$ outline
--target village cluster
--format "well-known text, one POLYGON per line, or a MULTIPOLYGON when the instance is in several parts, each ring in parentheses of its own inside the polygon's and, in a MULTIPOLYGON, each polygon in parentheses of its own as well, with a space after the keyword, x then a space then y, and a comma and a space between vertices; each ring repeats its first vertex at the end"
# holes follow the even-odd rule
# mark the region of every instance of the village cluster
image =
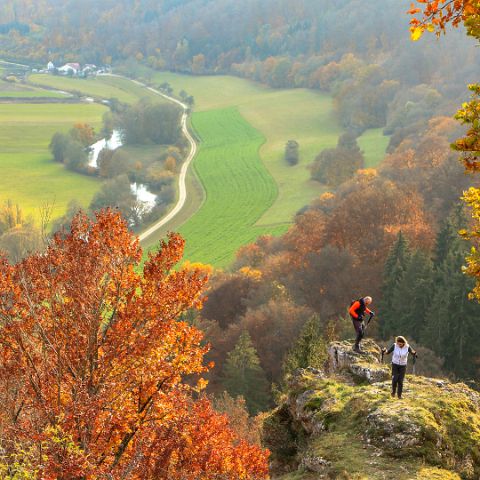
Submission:
POLYGON ((94 76, 98 74, 110 72, 110 68, 106 66, 99 67, 93 64, 86 64, 82 66, 80 63, 67 63, 62 66, 58 67, 52 62, 50 61, 45 69, 32 69, 32 73, 47 73, 55 75, 60 75, 76 77, 81 77, 94 76))

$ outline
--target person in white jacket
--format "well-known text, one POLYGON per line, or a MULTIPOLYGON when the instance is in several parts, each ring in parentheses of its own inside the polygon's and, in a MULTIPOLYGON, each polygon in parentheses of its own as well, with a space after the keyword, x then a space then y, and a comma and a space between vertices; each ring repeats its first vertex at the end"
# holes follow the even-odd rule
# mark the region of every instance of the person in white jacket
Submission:
POLYGON ((382 351, 383 354, 389 354, 393 352, 392 361, 392 389, 391 396, 394 398, 398 391, 398 398, 401 399, 403 390, 403 383, 406 371, 408 358, 409 353, 417 357, 417 353, 412 349, 403 336, 397 336, 394 344, 389 349, 383 348, 382 351))

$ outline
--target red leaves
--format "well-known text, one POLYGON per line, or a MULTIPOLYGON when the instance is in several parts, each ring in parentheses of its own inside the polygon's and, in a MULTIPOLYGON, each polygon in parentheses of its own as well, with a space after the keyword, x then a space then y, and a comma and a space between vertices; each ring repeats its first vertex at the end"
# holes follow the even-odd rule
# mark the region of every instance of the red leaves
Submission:
MULTIPOLYGON (((199 436, 204 428, 198 408, 189 397, 193 382, 185 383, 184 377, 204 373, 203 356, 208 349, 202 345, 202 333, 177 318, 188 309, 201 306, 201 294, 207 279, 204 270, 193 268, 171 271, 182 255, 184 242, 178 235, 172 235, 146 263, 144 276, 137 272, 143 254, 137 241, 129 232, 126 224, 116 212, 104 211, 93 222, 84 214, 76 215, 68 236, 57 236, 45 253, 32 256, 12 267, 4 259, 0 263, 0 313, 2 320, 0 336, 0 398, 5 411, 0 420, 8 455, 20 447, 25 450, 33 449, 35 462, 42 478, 75 478, 81 474, 84 478, 118 478, 127 472, 130 479, 156 478, 146 474, 144 448, 152 449, 150 459, 160 466, 163 461, 156 458, 156 439, 169 435, 174 427, 180 440, 188 414, 194 411, 199 436), (40 452, 47 453, 43 461, 40 452)), ((259 452, 255 458, 265 467, 266 455, 259 452)), ((257 470, 246 461, 241 467, 252 471, 257 470)), ((178 455, 184 455, 181 441, 176 447, 178 455)), ((206 479, 210 465, 204 464, 206 479)), ((213 437, 207 435, 206 448, 213 437)), ((224 478, 242 478, 232 475, 224 478)))

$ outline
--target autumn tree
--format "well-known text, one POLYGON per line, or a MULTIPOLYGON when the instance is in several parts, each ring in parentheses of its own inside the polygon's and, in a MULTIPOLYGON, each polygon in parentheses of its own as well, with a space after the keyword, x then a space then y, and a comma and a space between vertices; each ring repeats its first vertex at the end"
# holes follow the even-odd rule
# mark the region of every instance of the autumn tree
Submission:
POLYGON ((250 416, 247 408, 245 399, 241 396, 234 398, 225 391, 213 398, 213 405, 218 412, 226 414, 229 419, 231 427, 237 432, 240 438, 244 439, 253 444, 261 445, 262 424, 262 420, 261 416, 254 417, 250 416))
POLYGON ((8 230, 22 225, 26 222, 26 220, 19 204, 15 204, 11 199, 7 199, 0 207, 0 234, 2 234, 8 230))
POLYGON ((355 135, 350 132, 346 132, 340 136, 336 148, 323 150, 316 158, 314 163, 311 168, 312 172, 312 178, 318 181, 335 187, 349 179, 360 169, 364 167, 364 158, 356 141, 355 135))
POLYGON ((70 136, 85 147, 92 145, 95 141, 95 134, 94 130, 92 126, 86 123, 76 123, 70 132, 70 136))
POLYGON ((306 321, 312 314, 312 310, 305 306, 300 306, 285 298, 278 296, 255 308, 249 308, 239 322, 240 327, 248 331, 259 357, 262 367, 266 374, 269 381, 278 383, 281 379, 283 360, 293 341, 299 334, 306 321))
POLYGON ((186 480, 224 478, 265 478, 267 474, 266 454, 257 447, 238 441, 226 418, 215 413, 207 401, 194 402, 191 393, 202 389, 204 382, 197 376, 206 370, 202 360, 206 350, 200 332, 178 318, 187 309, 200 307, 206 278, 203 269, 173 269, 182 256, 184 241, 172 233, 156 253, 150 253, 141 274, 138 267, 143 255, 138 240, 132 237, 120 215, 108 210, 98 213, 94 222, 82 213, 73 218, 70 235, 56 235, 44 254, 30 256, 15 266, 2 259, 0 267, 0 314, 2 319, 0 339, 1 424, 3 457, 13 465, 19 453, 32 451, 31 464, 41 478, 96 479, 118 478, 145 479, 153 478, 186 480))

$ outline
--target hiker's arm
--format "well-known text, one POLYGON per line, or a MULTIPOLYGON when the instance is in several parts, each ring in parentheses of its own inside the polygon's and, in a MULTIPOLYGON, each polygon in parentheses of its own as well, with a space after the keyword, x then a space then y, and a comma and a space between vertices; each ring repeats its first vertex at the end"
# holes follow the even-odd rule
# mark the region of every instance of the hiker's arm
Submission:
POLYGON ((393 351, 395 346, 393 343, 390 348, 387 350, 386 350, 385 354, 391 354, 393 351))
POLYGON ((349 314, 356 319, 358 319, 358 313, 355 311, 360 307, 360 303, 361 302, 357 301, 353 303, 349 310, 349 314))
POLYGON ((417 355, 416 351, 411 348, 411 346, 409 346, 408 350, 410 354, 411 354, 415 356, 417 355))

